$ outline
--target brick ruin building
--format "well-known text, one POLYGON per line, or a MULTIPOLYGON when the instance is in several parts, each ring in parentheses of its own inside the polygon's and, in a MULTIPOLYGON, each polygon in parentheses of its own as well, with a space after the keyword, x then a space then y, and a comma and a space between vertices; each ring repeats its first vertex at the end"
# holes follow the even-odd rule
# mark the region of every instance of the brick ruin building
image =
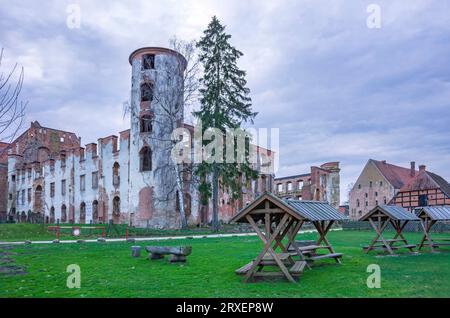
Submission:
MULTIPOLYGON (((6 217, 22 222, 37 221, 69 223, 103 223, 110 222, 135 225, 139 227, 176 228, 180 227, 176 186, 176 175, 172 166, 167 164, 171 159, 172 140, 171 135, 175 128, 184 128, 192 138, 193 127, 183 123, 183 73, 186 62, 182 55, 172 50, 163 48, 141 48, 131 54, 129 60, 132 68, 130 116, 130 129, 120 132, 119 136, 112 135, 82 147, 80 138, 75 133, 44 127, 36 122, 12 143, 8 147, 8 155, 0 158, 0 211, 6 217)), ((273 173, 260 173, 258 179, 242 185, 242 197, 238 200, 232 200, 224 189, 220 190, 219 217, 225 223, 241 208, 261 193, 271 188, 273 173)), ((192 177, 192 172, 186 172, 183 176, 185 183, 183 194, 186 215, 190 224, 210 223, 212 207, 200 205, 198 189, 192 177)), ((258 162, 254 168, 259 169, 261 164, 272 165, 274 153, 256 146, 258 162)))
POLYGON ((378 205, 385 204, 393 204, 401 206, 411 211, 420 206, 435 205, 446 205, 450 204, 450 186, 448 182, 441 177, 433 173, 427 171, 424 165, 419 166, 417 171, 415 162, 411 162, 410 167, 408 168, 397 166, 386 162, 370 159, 365 166, 357 180, 349 195, 350 218, 357 219, 378 205))
POLYGON ((319 167, 315 166, 311 167, 310 173, 279 178, 275 178, 273 182, 273 188, 275 191, 276 195, 282 198, 303 200, 326 201, 338 210, 340 203, 340 173, 339 162, 331 162, 323 164, 319 167))

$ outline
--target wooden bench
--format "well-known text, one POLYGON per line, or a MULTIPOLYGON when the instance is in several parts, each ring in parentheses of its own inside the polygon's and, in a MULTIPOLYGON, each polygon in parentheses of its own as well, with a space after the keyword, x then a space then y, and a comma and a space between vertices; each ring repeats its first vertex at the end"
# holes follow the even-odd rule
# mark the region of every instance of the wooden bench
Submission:
MULTIPOLYGON (((418 245, 410 244, 406 244, 404 245, 400 245, 394 246, 396 245, 390 246, 391 250, 396 250, 404 248, 412 250, 411 249, 418 247, 416 246, 418 245)), ((371 247, 371 250, 387 250, 387 247, 384 245, 376 245, 371 247)), ((363 249, 365 251, 369 249, 369 246, 364 246, 363 249)))
POLYGON ((150 260, 162 259, 166 255, 171 255, 169 260, 171 263, 182 262, 186 262, 186 257, 192 253, 192 246, 181 247, 159 246, 147 246, 146 251, 150 253, 150 260))
POLYGON ((249 263, 236 270, 235 273, 239 275, 244 275, 249 271, 253 264, 253 261, 249 263))
POLYGON ((306 261, 296 261, 294 265, 289 269, 290 273, 294 275, 298 275, 302 274, 307 264, 306 261))
POLYGON ((341 253, 332 253, 328 254, 316 255, 308 258, 308 260, 315 261, 322 259, 331 258, 335 259, 342 258, 343 254, 341 253))

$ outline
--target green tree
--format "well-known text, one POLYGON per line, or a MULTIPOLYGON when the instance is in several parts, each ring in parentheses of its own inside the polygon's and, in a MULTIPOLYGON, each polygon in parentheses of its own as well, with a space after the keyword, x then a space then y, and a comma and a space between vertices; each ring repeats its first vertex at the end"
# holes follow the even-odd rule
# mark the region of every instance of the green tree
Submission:
MULTIPOLYGON (((194 116, 202 122, 202 133, 211 128, 219 129, 224 135, 231 130, 239 129, 244 122, 252 122, 257 113, 253 112, 251 106, 250 90, 246 86, 246 72, 240 69, 237 64, 238 59, 244 54, 230 44, 231 35, 227 34, 224 27, 214 15, 197 46, 199 50, 199 59, 203 66, 203 77, 201 78, 200 99, 201 106, 199 111, 194 112, 194 116)), ((247 139, 245 160, 239 164, 225 162, 226 151, 222 152, 222 160, 211 162, 203 161, 197 166, 196 173, 200 180, 199 189, 203 204, 207 204, 212 196, 213 214, 212 231, 219 231, 218 209, 219 179, 223 190, 228 191, 234 200, 240 197, 242 188, 241 181, 256 178, 257 172, 253 170, 248 160, 249 141, 247 139)), ((236 152, 236 143, 232 151, 236 152)))

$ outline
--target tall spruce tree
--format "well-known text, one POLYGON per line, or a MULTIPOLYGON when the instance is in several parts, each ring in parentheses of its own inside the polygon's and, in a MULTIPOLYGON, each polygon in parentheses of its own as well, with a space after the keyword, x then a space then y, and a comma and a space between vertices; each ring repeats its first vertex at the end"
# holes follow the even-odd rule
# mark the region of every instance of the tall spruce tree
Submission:
MULTIPOLYGON (((237 61, 244 54, 229 44, 231 36, 225 32, 225 28, 214 15, 197 46, 199 50, 199 59, 203 66, 204 72, 201 82, 200 95, 201 107, 199 111, 194 112, 194 116, 202 122, 202 134, 209 128, 217 128, 225 135, 227 131, 239 129, 244 122, 252 122, 257 113, 253 112, 251 106, 250 90, 246 86, 246 72, 237 67, 237 61)), ((201 181, 199 188, 203 205, 208 203, 212 196, 213 215, 212 226, 213 231, 219 231, 218 207, 219 185, 220 180, 221 189, 228 192, 234 201, 241 196, 242 186, 241 182, 257 178, 257 172, 253 170, 246 155, 244 161, 238 164, 225 162, 226 151, 224 146, 223 156, 224 162, 210 162, 202 161, 195 171, 201 181)), ((246 148, 247 156, 249 143, 247 139, 246 148)), ((237 153, 235 144, 233 151, 237 153)))

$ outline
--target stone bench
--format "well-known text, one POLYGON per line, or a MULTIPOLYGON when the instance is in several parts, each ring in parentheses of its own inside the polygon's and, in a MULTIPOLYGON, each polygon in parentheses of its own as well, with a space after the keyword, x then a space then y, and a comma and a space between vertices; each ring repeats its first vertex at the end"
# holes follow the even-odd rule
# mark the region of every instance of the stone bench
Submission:
POLYGON ((192 253, 192 247, 190 246, 181 247, 159 246, 147 246, 146 251, 150 253, 150 260, 162 259, 166 255, 171 255, 169 260, 171 263, 182 262, 186 262, 186 258, 192 253))

